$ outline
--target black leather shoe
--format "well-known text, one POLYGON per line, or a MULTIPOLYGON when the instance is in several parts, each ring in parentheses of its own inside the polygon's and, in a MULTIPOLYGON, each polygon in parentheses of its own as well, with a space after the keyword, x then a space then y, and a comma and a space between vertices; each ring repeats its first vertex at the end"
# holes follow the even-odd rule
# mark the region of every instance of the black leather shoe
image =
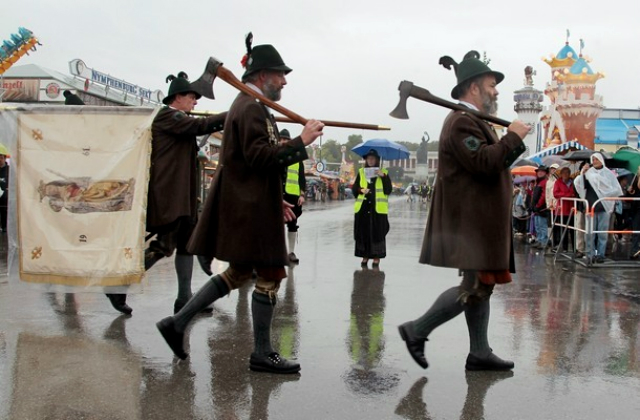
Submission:
POLYGON ((184 360, 190 355, 184 350, 184 333, 178 332, 175 328, 173 317, 167 317, 156 323, 157 328, 177 358, 184 360))
POLYGON ((514 362, 501 359, 493 353, 490 353, 487 357, 483 358, 479 358, 471 354, 468 355, 465 367, 466 369, 472 371, 501 371, 510 370, 514 368, 514 362))
POLYGON ((210 276, 214 275, 213 274, 211 269, 211 265, 213 260, 214 259, 207 256, 197 255, 196 257, 199 264, 204 273, 210 276))
MULTIPOLYGON (((176 300, 174 303, 174 315, 178 313, 186 304, 188 301, 183 302, 176 300)), ((199 312, 203 313, 211 313, 213 312, 213 308, 209 306, 206 307, 199 312)))
POLYGON ((411 356, 418 365, 425 369, 429 366, 424 353, 425 342, 429 340, 425 338, 420 338, 416 336, 413 328, 412 321, 403 324, 398 327, 399 332, 402 338, 405 342, 408 350, 411 356))
POLYGON ((255 353, 252 353, 250 359, 250 369, 253 371, 266 372, 280 374, 292 374, 300 372, 300 365, 296 363, 283 358, 278 353, 274 352, 266 355, 259 355, 255 353))
POLYGON ((110 302, 115 309, 124 314, 128 315, 132 314, 132 308, 126 304, 126 300, 127 294, 106 294, 110 302))
POLYGON ((299 259, 297 257, 295 253, 292 252, 288 254, 288 258, 291 263, 297 264, 299 263, 299 259))

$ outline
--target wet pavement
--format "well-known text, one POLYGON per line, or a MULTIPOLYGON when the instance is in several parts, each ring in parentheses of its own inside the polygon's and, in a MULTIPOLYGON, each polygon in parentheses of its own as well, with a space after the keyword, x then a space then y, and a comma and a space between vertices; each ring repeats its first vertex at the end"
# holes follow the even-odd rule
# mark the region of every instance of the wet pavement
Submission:
MULTIPOLYGON (((177 289, 171 260, 159 262, 150 272, 143 294, 129 296, 133 317, 119 316, 100 293, 52 294, 0 281, 0 419, 11 419, 515 419, 637 419, 640 413, 640 292, 638 270, 609 268, 590 269, 561 259, 556 261, 517 243, 518 274, 512 284, 497 288, 493 298, 490 342, 496 354, 516 361, 513 373, 465 373, 464 364, 468 349, 467 328, 462 315, 433 332, 426 347, 430 368, 423 370, 410 358, 395 326, 422 314, 442 291, 459 282, 456 271, 417 264, 427 212, 425 207, 396 197, 391 203, 391 231, 387 238, 388 257, 382 261, 380 271, 362 270, 353 252, 351 201, 317 205, 302 216, 299 242, 296 251, 302 263, 289 269, 289 278, 283 282, 273 325, 274 341, 282 355, 300 360, 302 375, 280 376, 248 371, 248 361, 252 348, 250 286, 215 303, 213 315, 200 315, 190 328, 190 358, 182 362, 175 360, 153 324, 171 311, 177 289)), ((195 269, 194 290, 207 278, 195 269)), ((225 267, 217 263, 214 272, 225 267)))

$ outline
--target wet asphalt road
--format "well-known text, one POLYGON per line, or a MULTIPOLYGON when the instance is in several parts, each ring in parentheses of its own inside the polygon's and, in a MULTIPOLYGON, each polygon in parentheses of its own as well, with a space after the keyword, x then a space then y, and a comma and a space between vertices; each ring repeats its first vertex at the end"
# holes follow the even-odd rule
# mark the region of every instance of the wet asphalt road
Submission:
MULTIPOLYGON (((423 371, 408 355, 395 326, 422 314, 441 292, 459 281, 456 271, 417 264, 427 212, 425 207, 396 198, 391 205, 391 231, 387 238, 388 255, 378 271, 362 270, 353 253, 351 206, 336 205, 303 214, 297 253, 302 263, 289 269, 289 278, 283 282, 273 327, 275 345, 284 356, 298 359, 302 366, 301 376, 281 376, 250 372, 247 365, 252 348, 250 288, 245 288, 215 303, 213 315, 199 315, 190 332, 190 359, 178 363, 154 327, 155 322, 170 313, 177 288, 171 260, 163 261, 151 269, 143 294, 129 296, 133 317, 118 316, 102 294, 53 294, 0 282, 0 419, 381 419, 637 419, 640 415, 640 292, 637 269, 589 269, 542 255, 519 243, 517 247, 518 274, 512 284, 495 289, 489 340, 497 355, 516 361, 513 373, 465 373, 464 364, 469 345, 463 315, 435 330, 426 346, 430 367, 423 371)), ((207 277, 195 268, 194 291, 207 277)))

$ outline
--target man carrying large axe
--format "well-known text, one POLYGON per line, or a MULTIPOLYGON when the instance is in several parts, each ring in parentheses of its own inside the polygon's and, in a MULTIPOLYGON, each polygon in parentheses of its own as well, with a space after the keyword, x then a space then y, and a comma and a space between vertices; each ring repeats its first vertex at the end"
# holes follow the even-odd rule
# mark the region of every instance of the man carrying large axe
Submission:
POLYGON ((157 236, 145 251, 145 269, 149 270, 158 260, 176 253, 174 262, 178 285, 177 297, 174 303, 174 313, 178 312, 192 296, 191 284, 193 265, 193 255, 187 251, 187 245, 197 220, 197 158, 198 148, 195 136, 213 133, 222 130, 226 113, 200 118, 192 117, 186 114, 192 111, 201 95, 188 79, 186 73, 180 71, 177 77, 170 75, 166 79, 170 84, 167 96, 162 100, 165 105, 158 113, 152 123, 152 145, 150 175, 147 204, 147 231, 157 236))
POLYGON ((491 126, 485 122, 497 109, 497 84, 503 80, 503 74, 493 71, 479 59, 478 52, 470 51, 459 65, 449 57, 441 58, 440 63, 449 68, 454 67, 458 82, 450 94, 460 102, 459 110, 451 112, 444 122, 439 143, 439 161, 436 185, 420 259, 420 263, 460 269, 463 277, 461 284, 444 291, 424 315, 399 326, 399 330, 411 356, 421 367, 427 368, 428 364, 424 354, 425 342, 434 329, 464 312, 470 337, 470 351, 466 361, 466 370, 511 370, 515 363, 500 358, 494 354, 488 342, 487 333, 490 309, 490 298, 495 284, 509 283, 514 269, 511 217, 512 184, 509 167, 525 149, 523 140, 530 128, 521 121, 506 123, 508 133, 499 139, 491 126))
MULTIPOLYGON (((254 270, 257 274, 256 286, 252 296, 252 314, 254 337, 254 351, 249 359, 251 370, 286 374, 299 372, 300 367, 298 363, 284 359, 272 348, 270 330, 279 284, 286 275, 284 267, 288 264, 283 223, 294 218, 291 206, 283 201, 282 174, 285 167, 308 158, 305 148, 321 135, 324 123, 308 119, 300 136, 280 145, 278 128, 268 108, 251 95, 241 91, 232 105, 225 122, 220 163, 214 176, 203 212, 187 248, 194 254, 229 262, 229 268, 222 273, 212 277, 176 315, 164 319, 157 323, 157 327, 177 357, 184 359, 189 356, 184 349, 184 333, 191 319, 204 308, 249 281, 254 270)), ((250 33, 246 40, 247 53, 243 62, 246 70, 242 78, 244 85, 272 101, 278 101, 287 82, 285 77, 291 70, 283 61, 280 55, 272 45, 260 45, 253 47, 250 33)))

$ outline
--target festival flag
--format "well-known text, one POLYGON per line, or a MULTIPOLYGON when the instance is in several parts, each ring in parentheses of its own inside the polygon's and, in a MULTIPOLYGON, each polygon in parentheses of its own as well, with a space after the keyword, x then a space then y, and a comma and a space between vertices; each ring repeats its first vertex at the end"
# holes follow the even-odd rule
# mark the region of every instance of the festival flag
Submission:
POLYGON ((15 157, 12 161, 12 179, 15 190, 9 193, 15 197, 13 213, 20 281, 71 286, 121 286, 140 283, 144 274, 144 245, 147 191, 151 148, 150 126, 157 109, 126 107, 89 107, 32 106, 21 109, 0 111, 2 134, 14 148, 15 157))

